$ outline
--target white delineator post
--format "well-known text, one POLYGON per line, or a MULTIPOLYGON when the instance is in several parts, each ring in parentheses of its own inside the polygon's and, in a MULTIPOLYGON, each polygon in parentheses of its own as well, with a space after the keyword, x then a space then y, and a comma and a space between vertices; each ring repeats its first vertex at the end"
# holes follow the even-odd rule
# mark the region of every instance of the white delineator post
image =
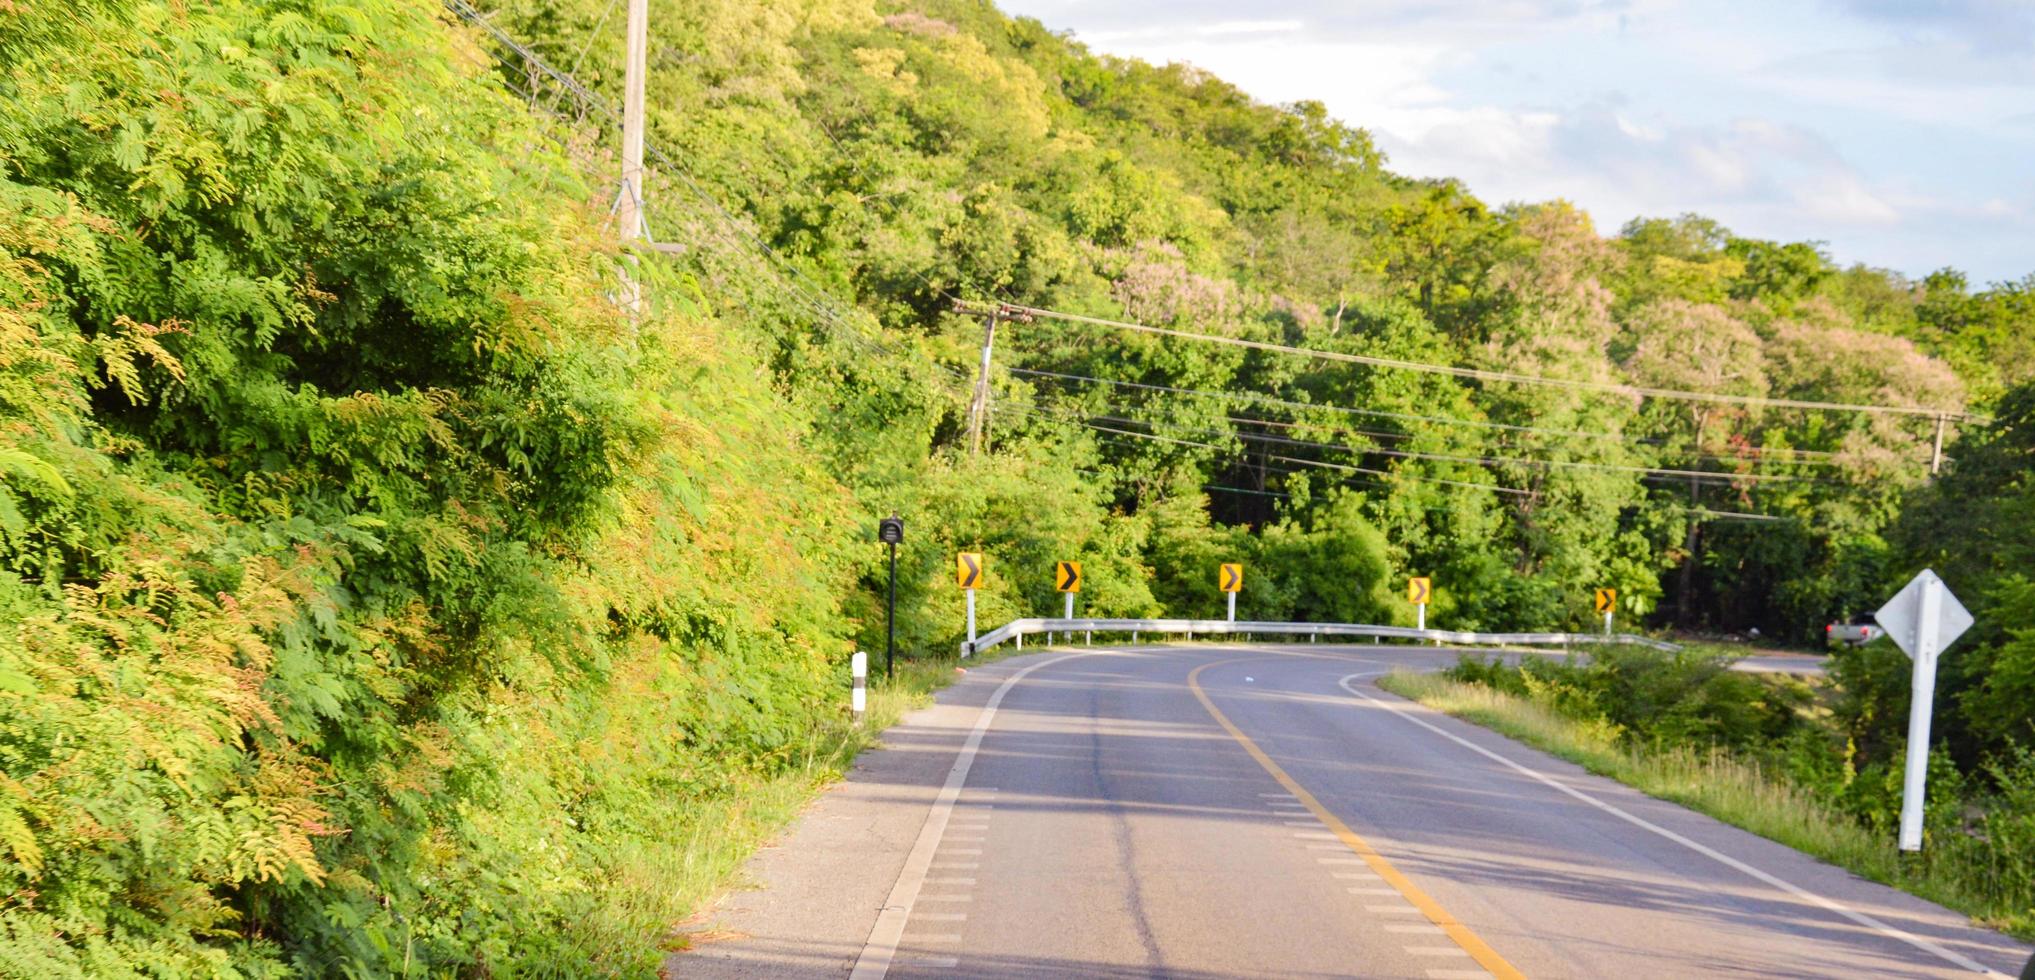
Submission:
POLYGON ((972 588, 964 589, 966 596, 966 625, 967 645, 962 652, 964 657, 973 653, 977 639, 976 590, 972 588))
POLYGON ((858 650, 851 656, 851 668, 852 682, 851 705, 854 722, 859 725, 863 719, 866 708, 867 653, 858 650))
POLYGON ((1910 713, 1898 848, 1904 851, 1919 851, 1922 845, 1925 787, 1928 765, 1934 684, 1939 653, 1938 634, 1941 615, 1943 586, 1933 576, 1923 583, 1916 626, 1910 713))
POLYGON ((1234 622, 1236 618, 1236 604, 1237 592, 1231 591, 1226 593, 1227 597, 1227 621, 1234 622))

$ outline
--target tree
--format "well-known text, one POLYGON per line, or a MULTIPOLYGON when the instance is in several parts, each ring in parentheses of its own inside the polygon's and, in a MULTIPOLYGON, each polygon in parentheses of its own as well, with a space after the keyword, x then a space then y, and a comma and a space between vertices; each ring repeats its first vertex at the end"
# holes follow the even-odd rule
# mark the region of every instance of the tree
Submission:
MULTIPOLYGON (((1758 396, 1767 393, 1764 357, 1759 335, 1718 306, 1660 299, 1639 308, 1625 322, 1631 350, 1621 365, 1629 377, 1643 386, 1725 395, 1758 396)), ((1649 403, 1642 426, 1661 437, 1664 458, 1680 469, 1709 470, 1706 459, 1731 452, 1741 424, 1756 420, 1757 414, 1728 404, 1694 400, 1676 402, 1664 399, 1649 403)), ((1693 600, 1700 545, 1703 477, 1688 476, 1687 507, 1680 521, 1685 526, 1676 599, 1678 621, 1687 627, 1695 622, 1693 600)), ((1751 469, 1744 462, 1733 467, 1729 462, 1720 472, 1751 469)))

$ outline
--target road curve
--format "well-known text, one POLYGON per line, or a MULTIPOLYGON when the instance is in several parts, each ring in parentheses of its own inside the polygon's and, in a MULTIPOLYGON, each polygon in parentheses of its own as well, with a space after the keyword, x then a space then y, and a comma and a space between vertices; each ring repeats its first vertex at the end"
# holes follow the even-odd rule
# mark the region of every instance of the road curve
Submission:
POLYGON ((1963 976, 2016 973, 2029 949, 1942 909, 1379 691, 1372 679, 1396 667, 1438 668, 1455 654, 1427 647, 1201 646, 1061 648, 980 668, 895 729, 775 847, 751 862, 758 889, 736 892, 700 921, 696 948, 671 958, 666 972, 685 977, 1368 977, 1963 976))

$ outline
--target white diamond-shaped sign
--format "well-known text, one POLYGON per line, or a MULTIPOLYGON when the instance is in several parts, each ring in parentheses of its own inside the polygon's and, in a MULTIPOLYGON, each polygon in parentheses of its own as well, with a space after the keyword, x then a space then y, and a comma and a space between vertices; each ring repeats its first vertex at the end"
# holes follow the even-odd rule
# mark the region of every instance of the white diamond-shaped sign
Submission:
POLYGON ((1921 624, 1921 610, 1924 590, 1933 584, 1939 591, 1940 603, 1932 652, 1940 653, 1973 624, 1974 618, 1933 571, 1925 569, 1873 615, 1875 619, 1893 641, 1912 659, 1922 644, 1918 631, 1921 624))

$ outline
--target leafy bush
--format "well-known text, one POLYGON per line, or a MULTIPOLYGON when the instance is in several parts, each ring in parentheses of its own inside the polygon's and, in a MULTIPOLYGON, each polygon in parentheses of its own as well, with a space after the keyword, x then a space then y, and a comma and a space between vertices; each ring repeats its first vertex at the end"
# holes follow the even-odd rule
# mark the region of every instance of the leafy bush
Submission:
POLYGON ((668 899, 617 912, 618 884, 679 846, 673 815, 791 767, 837 713, 828 667, 847 650, 836 604, 850 583, 836 541, 847 495, 814 472, 798 441, 804 418, 769 387, 757 351, 681 302, 683 282, 652 279, 664 305, 632 325, 612 309, 603 233, 570 166, 546 153, 522 108, 500 98, 428 3, 16 6, 0 12, 6 98, 0 115, 0 603, 0 970, 13 974, 150 975, 641 972, 679 910, 668 899))

